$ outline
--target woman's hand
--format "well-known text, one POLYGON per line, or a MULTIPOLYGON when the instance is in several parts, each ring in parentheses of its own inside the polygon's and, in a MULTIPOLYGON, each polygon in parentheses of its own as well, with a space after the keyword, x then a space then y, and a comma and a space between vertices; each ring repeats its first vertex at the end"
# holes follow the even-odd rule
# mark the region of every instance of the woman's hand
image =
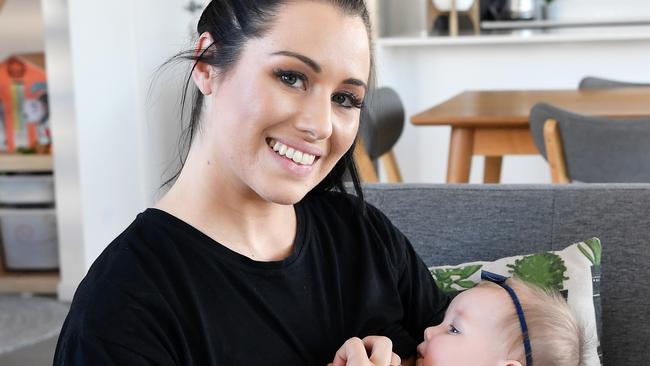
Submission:
POLYGON ((400 357, 392 352, 392 342, 388 337, 374 336, 368 336, 362 340, 356 337, 348 339, 337 352, 333 363, 328 364, 328 366, 397 366, 401 365, 400 357))

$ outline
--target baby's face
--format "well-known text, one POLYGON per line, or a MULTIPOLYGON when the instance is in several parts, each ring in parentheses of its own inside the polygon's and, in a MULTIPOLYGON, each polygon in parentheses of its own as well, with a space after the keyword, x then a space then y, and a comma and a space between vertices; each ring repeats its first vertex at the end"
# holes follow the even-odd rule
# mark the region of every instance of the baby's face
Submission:
POLYGON ((419 357, 417 361, 417 366, 485 366, 508 365, 507 352, 502 329, 509 311, 513 311, 514 306, 507 292, 495 286, 481 286, 463 292, 453 299, 446 313, 444 320, 440 325, 426 329, 424 335, 425 340, 418 347, 419 357))

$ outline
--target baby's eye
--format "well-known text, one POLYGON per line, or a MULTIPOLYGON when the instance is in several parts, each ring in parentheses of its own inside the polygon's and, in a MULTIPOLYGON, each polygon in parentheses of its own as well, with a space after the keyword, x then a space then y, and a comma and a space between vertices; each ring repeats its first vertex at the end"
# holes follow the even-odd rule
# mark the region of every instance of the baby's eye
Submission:
POLYGON ((449 325, 448 333, 451 334, 460 334, 460 331, 452 325, 449 325))

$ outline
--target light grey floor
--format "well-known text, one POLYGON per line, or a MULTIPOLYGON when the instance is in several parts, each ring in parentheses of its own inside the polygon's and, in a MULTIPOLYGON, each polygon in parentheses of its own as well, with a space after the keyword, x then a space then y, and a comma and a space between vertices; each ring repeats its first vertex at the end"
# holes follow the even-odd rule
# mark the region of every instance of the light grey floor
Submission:
POLYGON ((69 304, 60 302, 53 297, 37 296, 26 294, 0 294, 0 366, 52 366, 55 348, 60 330, 69 309, 69 304))
POLYGON ((53 337, 44 341, 28 346, 20 348, 11 352, 0 355, 0 366, 52 366, 55 347, 56 347, 57 337, 53 337))

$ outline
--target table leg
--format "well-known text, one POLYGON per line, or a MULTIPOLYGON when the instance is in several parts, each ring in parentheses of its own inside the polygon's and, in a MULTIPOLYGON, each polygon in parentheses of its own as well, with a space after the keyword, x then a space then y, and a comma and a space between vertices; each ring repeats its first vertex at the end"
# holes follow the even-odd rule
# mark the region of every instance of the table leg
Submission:
POLYGON ((500 181, 502 162, 503 159, 502 156, 485 156, 484 173, 484 183, 499 183, 500 181))
POLYGON ((469 177, 471 165, 471 160, 473 152, 474 129, 470 128, 452 127, 448 162, 447 183, 466 183, 469 181, 469 177))

